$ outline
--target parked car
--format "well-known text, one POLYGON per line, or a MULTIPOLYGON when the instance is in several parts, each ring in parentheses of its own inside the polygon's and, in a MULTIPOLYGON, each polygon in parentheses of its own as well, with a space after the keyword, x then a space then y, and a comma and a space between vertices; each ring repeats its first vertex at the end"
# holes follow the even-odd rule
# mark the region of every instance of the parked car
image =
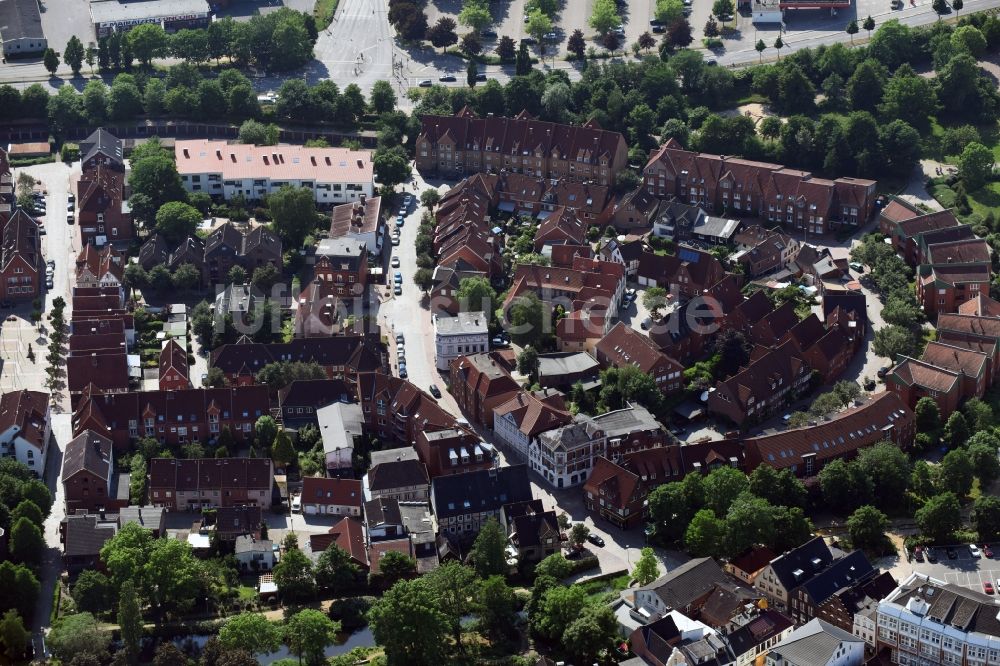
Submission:
POLYGON ((994 587, 990 581, 983 581, 983 589, 985 593, 990 595, 994 594, 994 587))
POLYGON ((971 556, 976 559, 980 559, 982 557, 982 553, 978 546, 974 544, 970 544, 969 549, 971 556))
POLYGON ((662 25, 655 25, 653 26, 652 27, 652 32, 655 33, 659 34, 661 33, 665 33, 665 27, 662 25))
POLYGON ((927 561, 930 563, 937 563, 938 559, 936 551, 932 547, 928 547, 925 552, 927 561))
POLYGON ((401 284, 403 279, 402 276, 401 272, 395 270, 394 275, 394 282, 397 284, 401 284))
POLYGON ((398 236, 393 236, 391 239, 391 243, 393 246, 397 246, 400 244, 400 240, 398 236))
POLYGON ((440 390, 434 383, 429 386, 429 391, 433 397, 438 398, 442 397, 440 390))
POLYGON ((605 547, 605 542, 603 538, 596 534, 591 533, 587 535, 587 540, 591 543, 600 547, 605 547))
POLYGON ((891 369, 891 366, 883 366, 878 369, 877 373, 878 379, 884 379, 891 369))
POLYGON ((291 510, 293 513, 297 513, 301 512, 301 496, 297 494, 292 496, 291 501, 291 510))
POLYGON ((984 544, 982 548, 983 553, 984 557, 991 559, 993 558, 993 552, 990 545, 984 544))
POLYGON ((485 39, 496 39, 498 36, 497 32, 493 30, 482 30, 481 33, 481 37, 485 39))
POLYGON ((848 265, 850 269, 858 273, 864 273, 864 265, 858 262, 852 262, 848 265))
POLYGON ((913 556, 914 560, 919 562, 923 562, 924 560, 923 548, 920 546, 916 546, 913 552, 913 556))
POLYGON ((397 216, 396 223, 397 228, 404 226, 405 221, 405 217, 401 215, 397 216))
POLYGON ((557 33, 553 32, 545 33, 543 37, 545 41, 558 41, 559 37, 557 33))
POLYGON ((405 379, 409 376, 408 375, 407 369, 405 364, 399 366, 398 376, 401 378, 405 379))
POLYGON ((398 257, 399 256, 392 256, 391 261, 391 267, 395 268, 399 268, 400 266, 400 261, 398 257))
POLYGON ((73 212, 68 212, 66 218, 67 220, 67 224, 72 225, 73 225, 75 221, 73 212))
POLYGON ((402 291, 401 286, 397 284, 394 288, 393 293, 397 296, 402 295, 402 291))
POLYGON ((397 345, 401 345, 405 344, 405 339, 404 334, 400 333, 396 334, 395 338, 397 345))
POLYGON ((475 79, 478 82, 483 82, 487 81, 487 77, 486 73, 477 73, 475 79))
POLYGON ((490 341, 494 347, 505 347, 509 345, 508 341, 501 336, 496 336, 490 341))
POLYGON ((54 287, 54 283, 52 277, 47 277, 45 285, 47 289, 53 289, 54 287))
POLYGON ((405 346, 402 340, 397 339, 397 346, 396 344, 397 353, 400 354, 404 353, 405 350, 405 346))
POLYGON ((662 26, 662 23, 658 20, 654 18, 649 21, 649 23, 651 27, 662 26))
POLYGON ((54 259, 50 259, 46 261, 46 265, 54 268, 55 264, 55 260, 54 259))
POLYGON ((946 552, 948 559, 952 560, 957 559, 958 555, 957 550, 953 547, 946 547, 946 552))
POLYGON ((890 6, 892 10, 899 10, 903 8, 904 4, 902 0, 891 0, 890 6))

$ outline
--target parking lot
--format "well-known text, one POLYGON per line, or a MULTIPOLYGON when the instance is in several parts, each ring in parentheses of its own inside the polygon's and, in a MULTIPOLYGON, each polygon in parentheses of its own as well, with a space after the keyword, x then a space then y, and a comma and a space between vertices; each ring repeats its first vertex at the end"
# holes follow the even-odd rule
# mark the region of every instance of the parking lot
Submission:
POLYGON ((995 590, 1000 580, 1000 560, 995 559, 999 553, 995 554, 993 559, 984 557, 976 558, 971 555, 968 545, 954 545, 956 559, 948 559, 945 548, 935 547, 938 562, 929 562, 925 556, 923 563, 912 559, 907 563, 904 558, 891 572, 899 581, 912 571, 927 575, 933 578, 982 592, 984 582, 990 582, 995 590))

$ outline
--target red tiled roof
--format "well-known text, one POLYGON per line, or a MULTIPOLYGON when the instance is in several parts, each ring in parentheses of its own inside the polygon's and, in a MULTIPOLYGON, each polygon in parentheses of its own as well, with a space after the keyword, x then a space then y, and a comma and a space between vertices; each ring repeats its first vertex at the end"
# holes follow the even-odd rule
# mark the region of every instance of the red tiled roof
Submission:
POLYGON ((977 378, 983 375, 988 364, 988 358, 987 354, 939 342, 933 341, 927 344, 921 359, 930 364, 956 373, 960 373, 972 378, 977 378))
POLYGON ((646 336, 636 331, 622 322, 618 322, 597 344, 595 348, 596 355, 615 367, 634 366, 648 374, 665 361, 678 370, 684 370, 679 362, 660 351, 658 347, 646 336))
POLYGON ((641 481, 638 475, 614 463, 603 456, 598 456, 595 460, 591 474, 584 486, 585 492, 590 493, 595 497, 600 497, 616 508, 625 508, 640 490, 641 481))
POLYGON ((360 520, 349 517, 344 517, 332 526, 327 533, 310 535, 310 547, 313 552, 321 552, 327 549, 331 544, 335 544, 350 555, 355 564, 365 569, 369 566, 365 544, 364 528, 360 520))
POLYGON ((303 505, 316 504, 332 506, 332 505, 360 507, 363 501, 361 481, 353 479, 306 477, 303 480, 303 487, 301 499, 303 505))
POLYGON ((18 436, 30 443, 40 450, 45 451, 47 443, 44 439, 47 418, 49 411, 48 403, 49 395, 40 391, 22 390, 3 394, 0 398, 0 432, 5 432, 16 425, 20 429, 18 436))
POLYGON ((572 421, 572 416, 565 408, 565 404, 560 394, 543 401, 531 393, 521 390, 509 400, 494 409, 494 417, 501 417, 511 413, 518 426, 519 430, 530 438, 538 434, 567 424, 572 421))
POLYGON ((893 379, 909 386, 919 386, 931 391, 946 393, 950 392, 959 381, 959 375, 954 372, 917 359, 906 358, 893 369, 891 375, 893 379))

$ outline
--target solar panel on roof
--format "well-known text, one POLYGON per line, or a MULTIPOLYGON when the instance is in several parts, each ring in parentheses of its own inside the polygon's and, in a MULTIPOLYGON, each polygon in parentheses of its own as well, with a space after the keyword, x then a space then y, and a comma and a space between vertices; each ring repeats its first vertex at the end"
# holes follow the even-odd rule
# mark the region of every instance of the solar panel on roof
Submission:
POLYGON ((701 257, 698 253, 691 250, 684 249, 680 249, 678 255, 681 260, 693 263, 697 263, 701 257))

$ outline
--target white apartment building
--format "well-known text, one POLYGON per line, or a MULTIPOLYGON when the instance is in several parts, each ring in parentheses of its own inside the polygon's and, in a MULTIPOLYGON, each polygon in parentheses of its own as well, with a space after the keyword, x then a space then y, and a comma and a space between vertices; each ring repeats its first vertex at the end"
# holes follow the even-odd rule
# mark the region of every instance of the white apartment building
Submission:
POLYGON ((888 648, 891 652, 891 663, 906 666, 954 665, 959 666, 984 666, 988 664, 1000 664, 1000 608, 994 598, 979 592, 914 572, 878 605, 876 649, 888 648))
POLYGON ((488 320, 484 312, 460 312, 457 316, 451 317, 436 315, 433 319, 436 348, 436 366, 438 370, 447 370, 451 361, 460 356, 467 355, 489 351, 489 343, 488 320))
POLYGON ((203 192, 229 200, 238 194, 251 201, 258 201, 285 186, 308 188, 314 191, 316 204, 342 204, 360 200, 362 195, 371 198, 374 188, 374 171, 371 151, 336 148, 310 148, 294 145, 265 146, 229 144, 224 141, 198 140, 178 140, 175 145, 176 165, 187 192, 203 192))
POLYGON ((766 654, 766 666, 861 666, 865 658, 865 643, 851 634, 817 618, 815 618, 806 624, 794 630, 766 654))
POLYGON ((51 425, 49 395, 38 391, 22 390, 4 394, 0 399, 0 456, 14 459, 26 466, 40 478, 44 475, 48 444, 50 439, 51 425))

